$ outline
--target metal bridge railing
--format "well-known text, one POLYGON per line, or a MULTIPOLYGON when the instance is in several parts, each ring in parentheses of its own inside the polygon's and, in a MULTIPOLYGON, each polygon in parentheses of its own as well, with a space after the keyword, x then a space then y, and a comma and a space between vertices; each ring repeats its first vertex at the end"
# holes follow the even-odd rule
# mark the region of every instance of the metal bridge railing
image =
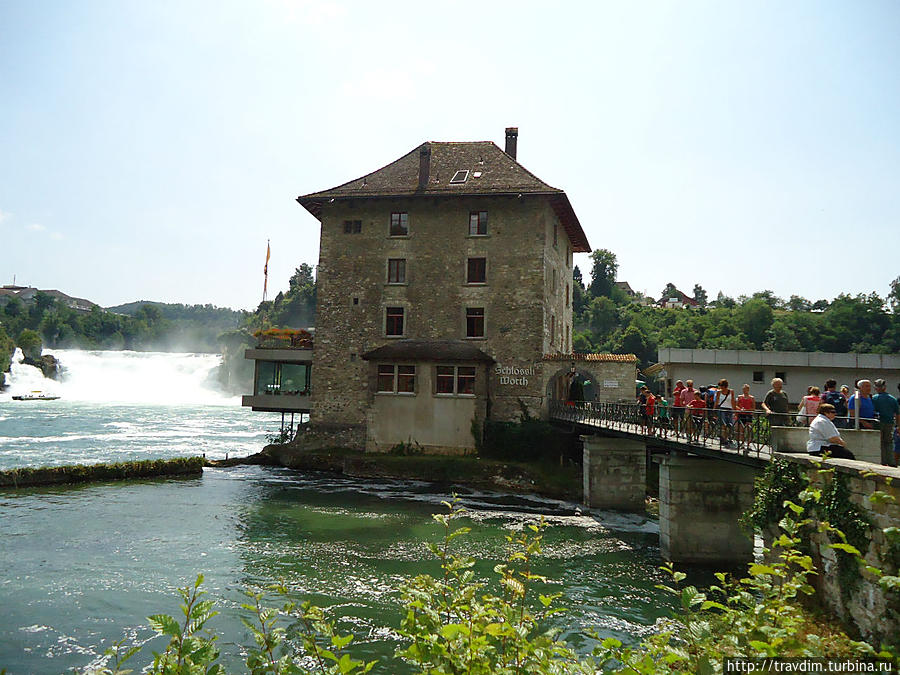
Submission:
MULTIPOLYGON (((770 418, 763 412, 714 409, 690 409, 669 407, 661 412, 658 407, 652 414, 645 414, 643 405, 626 403, 576 402, 555 400, 550 403, 550 414, 552 419, 669 440, 695 446, 741 451, 758 456, 763 452, 770 453, 770 418)), ((793 425, 793 415, 786 414, 774 418, 771 422, 786 426, 793 425)))

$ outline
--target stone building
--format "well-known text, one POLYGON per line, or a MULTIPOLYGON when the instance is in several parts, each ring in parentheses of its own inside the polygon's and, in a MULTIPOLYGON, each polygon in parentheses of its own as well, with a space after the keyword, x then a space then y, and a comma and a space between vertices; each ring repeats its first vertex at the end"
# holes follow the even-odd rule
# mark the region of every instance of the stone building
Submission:
POLYGON ((533 416, 547 415, 548 399, 566 387, 561 384, 574 367, 584 381, 593 378, 610 398, 633 395, 634 357, 612 357, 592 364, 596 370, 603 363, 631 374, 601 376, 577 366, 571 354, 573 254, 591 249, 566 193, 545 183, 516 161, 517 129, 508 128, 505 151, 492 142, 427 142, 380 169, 333 188, 296 198, 321 224, 314 361, 311 373, 311 427, 340 429, 342 441, 373 451, 385 451, 399 443, 414 443, 431 452, 472 450, 486 419, 518 420, 525 409, 533 416))

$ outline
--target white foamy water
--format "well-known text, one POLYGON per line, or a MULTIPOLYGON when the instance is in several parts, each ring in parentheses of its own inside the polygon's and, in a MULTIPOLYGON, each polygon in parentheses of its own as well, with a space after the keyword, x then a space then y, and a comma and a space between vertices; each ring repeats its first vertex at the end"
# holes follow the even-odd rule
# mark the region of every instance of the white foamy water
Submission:
POLYGON ((115 351, 43 350, 58 359, 65 370, 60 381, 45 378, 39 369, 23 364, 21 350, 17 349, 7 378, 8 390, 0 395, 0 400, 33 391, 41 391, 72 401, 136 404, 171 404, 239 405, 239 398, 224 394, 209 381, 210 373, 220 362, 220 356, 212 354, 115 351))
POLYGON ((58 358, 65 371, 60 381, 45 378, 39 369, 23 364, 21 350, 17 350, 7 379, 8 389, 0 394, 0 468, 150 459, 205 454, 211 458, 257 453, 267 442, 266 438, 280 429, 280 416, 254 412, 240 406, 240 398, 223 393, 210 377, 220 358, 210 354, 113 351, 45 350, 58 358), (36 391, 61 397, 54 401, 13 401, 12 396, 36 391))

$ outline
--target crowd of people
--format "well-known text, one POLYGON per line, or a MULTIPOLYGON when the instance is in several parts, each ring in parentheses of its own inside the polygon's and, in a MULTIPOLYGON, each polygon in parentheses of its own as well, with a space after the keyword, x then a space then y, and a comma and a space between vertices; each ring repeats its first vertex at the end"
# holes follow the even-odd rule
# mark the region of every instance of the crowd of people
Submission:
POLYGON ((879 429, 881 436, 881 462, 896 467, 900 461, 900 406, 897 399, 886 391, 886 381, 861 379, 854 382, 853 391, 847 384, 838 388, 836 379, 826 380, 823 389, 811 385, 795 410, 791 404, 782 379, 774 378, 764 399, 758 402, 750 392, 750 384, 743 384, 739 395, 724 378, 716 384, 695 387, 693 380, 676 381, 671 402, 664 396, 655 396, 645 384, 639 389, 638 400, 642 433, 668 435, 670 430, 684 434, 692 440, 718 433, 723 446, 729 448, 745 447, 752 439, 754 420, 764 416, 771 426, 808 426, 810 435, 807 447, 809 454, 854 459, 853 454, 840 434, 840 429, 879 429))

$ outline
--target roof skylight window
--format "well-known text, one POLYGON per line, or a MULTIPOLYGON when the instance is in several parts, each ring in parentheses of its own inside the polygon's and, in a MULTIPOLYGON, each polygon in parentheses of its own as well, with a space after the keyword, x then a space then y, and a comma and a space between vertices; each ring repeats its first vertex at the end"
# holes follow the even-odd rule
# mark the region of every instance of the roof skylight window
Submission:
POLYGON ((450 184, 464 184, 467 180, 469 172, 468 170, 458 170, 450 180, 450 184))

